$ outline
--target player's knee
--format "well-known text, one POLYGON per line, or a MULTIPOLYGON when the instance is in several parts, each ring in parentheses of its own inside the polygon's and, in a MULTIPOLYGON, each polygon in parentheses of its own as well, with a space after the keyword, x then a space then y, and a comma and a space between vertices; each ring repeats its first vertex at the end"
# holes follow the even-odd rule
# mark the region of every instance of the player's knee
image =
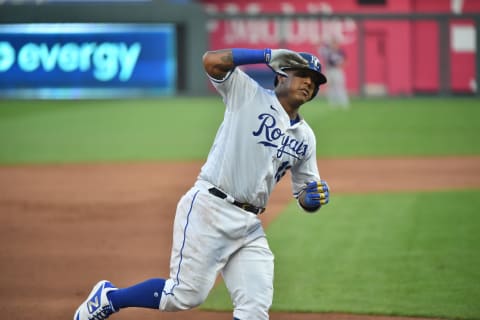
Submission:
POLYGON ((169 294, 164 294, 160 302, 160 309, 166 311, 179 311, 188 310, 196 307, 202 304, 206 300, 208 293, 200 290, 188 289, 190 290, 175 290, 169 294))
POLYGON ((187 293, 182 294, 180 298, 181 299, 182 299, 183 304, 187 305, 190 308, 194 308, 200 305, 206 300, 208 293, 208 292, 199 291, 195 290, 196 291, 191 291, 187 293))

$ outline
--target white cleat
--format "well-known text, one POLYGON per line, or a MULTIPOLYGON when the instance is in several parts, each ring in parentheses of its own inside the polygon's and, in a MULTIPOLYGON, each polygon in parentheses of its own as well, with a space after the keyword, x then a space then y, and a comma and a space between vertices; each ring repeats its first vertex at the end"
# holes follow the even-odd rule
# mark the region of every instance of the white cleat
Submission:
POLYGON ((88 297, 78 308, 76 311, 73 320, 100 320, 107 319, 112 313, 116 312, 111 305, 109 300, 107 297, 107 293, 114 290, 118 290, 113 284, 106 280, 102 280, 95 285, 88 297))

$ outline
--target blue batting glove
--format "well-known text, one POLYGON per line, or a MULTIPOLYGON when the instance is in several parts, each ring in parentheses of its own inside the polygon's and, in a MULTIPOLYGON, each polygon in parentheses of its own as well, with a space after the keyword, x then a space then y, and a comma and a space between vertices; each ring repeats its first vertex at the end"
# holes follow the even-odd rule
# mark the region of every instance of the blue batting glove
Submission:
POLYGON ((308 183, 305 192, 306 192, 304 200, 304 204, 309 208, 318 208, 323 205, 328 204, 329 200, 329 186, 325 180, 321 180, 320 182, 315 181, 308 183))

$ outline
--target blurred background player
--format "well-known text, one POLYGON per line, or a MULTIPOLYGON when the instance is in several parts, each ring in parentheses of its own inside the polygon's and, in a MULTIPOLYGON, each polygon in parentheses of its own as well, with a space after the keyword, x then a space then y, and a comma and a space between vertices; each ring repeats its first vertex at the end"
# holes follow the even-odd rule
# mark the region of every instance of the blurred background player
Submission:
POLYGON ((327 94, 327 98, 330 105, 335 107, 348 108, 349 106, 349 99, 346 87, 345 73, 343 69, 346 61, 346 56, 345 51, 341 48, 339 38, 334 37, 320 48, 320 52, 326 65, 326 71, 328 79, 328 85, 326 86, 327 94))

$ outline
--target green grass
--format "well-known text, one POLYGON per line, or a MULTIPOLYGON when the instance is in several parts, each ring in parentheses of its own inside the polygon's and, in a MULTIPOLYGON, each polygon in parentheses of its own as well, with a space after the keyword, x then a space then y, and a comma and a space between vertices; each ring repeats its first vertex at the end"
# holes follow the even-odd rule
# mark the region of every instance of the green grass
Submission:
POLYGON ((407 99, 374 99, 354 101, 351 109, 347 111, 305 105, 303 111, 304 116, 317 133, 318 154, 325 157, 378 156, 391 156, 450 155, 454 154, 463 155, 480 154, 480 145, 478 139, 480 133, 480 99, 446 98, 411 98, 407 99))
MULTIPOLYGON (((224 106, 219 96, 199 98, 170 98, 153 100, 49 101, 0 101, 0 164, 28 163, 95 162, 153 160, 201 160, 206 157, 223 116, 224 106)), ((465 155, 480 154, 480 121, 479 100, 470 98, 420 98, 416 99, 391 99, 355 100, 349 112, 329 108, 323 99, 318 99, 302 107, 301 112, 317 133, 317 154, 321 157, 448 155, 465 155)))
MULTIPOLYGON (((268 227, 267 233, 272 250, 275 255, 275 293, 272 311, 337 312, 454 318, 463 319, 480 319, 480 231, 480 190, 450 192, 355 195, 339 195, 334 197, 331 204, 315 215, 299 213, 296 204, 292 203, 284 213, 268 227)), ((231 310, 231 305, 225 288, 222 284, 213 291, 203 308, 210 309, 231 310)))
MULTIPOLYGON (((293 203, 267 230, 271 247, 276 257, 274 311, 326 312, 330 311, 375 314, 409 315, 466 319, 480 319, 480 231, 480 190, 459 192, 414 193, 333 196, 331 204, 316 215, 301 214, 293 203)), ((0 101, 0 164, 174 160, 201 160, 206 158, 225 109, 219 96, 200 98, 174 98, 152 100, 70 101, 0 101)), ((354 100, 352 109, 344 111, 329 108, 323 99, 317 99, 302 108, 302 113, 317 134, 317 152, 319 157, 470 155, 480 155, 480 104, 477 98, 417 98, 413 99, 390 99, 354 100)), ((212 293, 204 307, 225 310, 232 309, 225 287, 219 286, 212 293)))
POLYGON ((112 161, 192 159, 202 158, 207 154, 222 118, 224 109, 217 100, 191 99, 136 100, 110 101, 9 101, 0 103, 0 163, 87 162, 112 161))

